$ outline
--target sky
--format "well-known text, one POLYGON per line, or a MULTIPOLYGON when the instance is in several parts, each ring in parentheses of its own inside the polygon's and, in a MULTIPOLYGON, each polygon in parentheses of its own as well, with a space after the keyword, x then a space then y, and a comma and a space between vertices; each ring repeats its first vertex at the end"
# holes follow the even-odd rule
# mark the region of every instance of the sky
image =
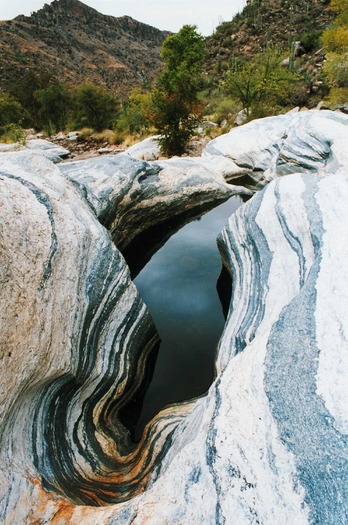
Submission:
MULTIPOLYGON (((127 15, 137 20, 161 29, 176 32, 185 24, 197 25, 198 31, 205 35, 210 35, 219 24, 224 21, 230 21, 237 12, 241 11, 246 4, 246 0, 121 0, 81 0, 86 4, 104 14, 111 15, 117 17, 127 15)), ((0 0, 0 20, 9 20, 20 14, 29 15, 42 7, 46 3, 50 4, 52 0, 0 0)))

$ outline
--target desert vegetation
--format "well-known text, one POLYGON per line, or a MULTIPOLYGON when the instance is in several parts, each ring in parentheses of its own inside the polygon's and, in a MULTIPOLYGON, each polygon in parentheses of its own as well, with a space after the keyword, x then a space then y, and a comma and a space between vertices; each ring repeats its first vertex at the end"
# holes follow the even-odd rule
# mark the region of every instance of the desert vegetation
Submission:
MULTIPOLYGON (((285 41, 267 44, 243 54, 223 52, 235 36, 230 32, 238 22, 245 32, 248 27, 252 35, 262 31, 265 5, 258 2, 250 4, 230 23, 223 23, 217 30, 220 40, 214 34, 208 42, 197 31, 195 26, 185 25, 178 33, 167 38, 162 47, 163 70, 155 81, 132 89, 127 97, 100 85, 89 82, 76 86, 66 85, 45 71, 30 71, 10 90, 0 94, 0 133, 2 142, 23 141, 23 128, 33 128, 49 136, 60 131, 83 130, 80 136, 115 144, 135 141, 152 134, 159 133, 162 152, 167 155, 184 154, 203 117, 219 125, 209 130, 215 134, 228 130, 234 123, 239 112, 243 112, 243 121, 286 112, 295 106, 314 108, 320 100, 328 107, 334 108, 348 101, 348 0, 331 0, 331 10, 334 14, 325 30, 300 27, 301 34, 295 31, 296 21, 292 20, 285 41), (220 42, 213 68, 209 57, 212 41, 220 42), (322 66, 316 73, 315 86, 313 82, 313 69, 322 66), (315 66, 310 65, 311 58, 315 66)), ((308 6, 307 15, 311 14, 308 6)))

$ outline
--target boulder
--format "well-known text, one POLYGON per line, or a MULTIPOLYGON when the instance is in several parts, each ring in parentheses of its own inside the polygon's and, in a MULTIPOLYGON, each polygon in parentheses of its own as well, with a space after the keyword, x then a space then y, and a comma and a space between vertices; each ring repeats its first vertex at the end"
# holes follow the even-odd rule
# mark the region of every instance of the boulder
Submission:
POLYGON ((240 126, 246 123, 248 118, 247 113, 245 109, 239 111, 236 118, 235 119, 233 124, 235 125, 233 126, 240 126))
POLYGON ((208 120, 203 120, 197 128, 196 131, 199 134, 204 134, 208 131, 210 131, 219 127, 218 124, 208 120))
MULTIPOLYGON (((135 395, 144 377, 146 361, 159 339, 148 312, 130 279, 129 271, 122 256, 82 195, 80 189, 40 154, 21 152, 4 157, 0 172, 1 226, 1 355, 2 377, 0 395, 0 433, 2 437, 0 487, 1 499, 0 522, 11 523, 29 523, 31 512, 28 506, 37 505, 30 499, 38 487, 44 500, 46 489, 76 503, 92 505, 121 501, 142 490, 154 467, 145 448, 153 449, 153 461, 173 432, 173 420, 165 422, 162 445, 158 434, 148 428, 145 434, 154 438, 156 445, 132 444, 128 432, 119 420, 118 414, 135 395)), ((187 406, 177 410, 178 418, 187 411, 187 406)), ((159 431, 160 419, 154 426, 159 431)))
MULTIPOLYGON (((326 111, 311 110, 255 120, 245 125, 215 139, 208 144, 203 152, 203 156, 215 156, 219 155, 230 158, 238 167, 243 168, 248 179, 248 187, 259 189, 273 179, 286 174, 301 172, 327 172, 344 170, 348 163, 348 155, 346 144, 348 129, 348 119, 347 115, 326 111)), ((241 184, 245 184, 238 174, 233 174, 226 179, 241 184)))
POLYGON ((5 152, 12 151, 29 149, 37 151, 50 160, 54 163, 58 163, 70 155, 70 151, 58 145, 43 139, 39 138, 31 139, 26 141, 25 145, 17 144, 0 144, 0 152, 5 152))
POLYGON ((55 163, 59 163, 63 159, 70 155, 70 151, 56 144, 54 144, 46 140, 42 139, 34 139, 26 141, 26 147, 33 150, 38 151, 44 155, 48 159, 55 163))

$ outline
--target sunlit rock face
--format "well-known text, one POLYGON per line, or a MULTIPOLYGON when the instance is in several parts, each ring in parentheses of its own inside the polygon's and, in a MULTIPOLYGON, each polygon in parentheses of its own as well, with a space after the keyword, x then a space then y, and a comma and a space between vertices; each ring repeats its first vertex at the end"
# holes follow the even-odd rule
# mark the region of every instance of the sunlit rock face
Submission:
POLYGON ((233 129, 228 133, 217 138, 209 143, 203 152, 203 156, 225 156, 235 164, 235 169, 230 171, 225 178, 231 182, 242 184, 252 189, 260 189, 271 180, 279 176, 300 172, 312 172, 336 173, 341 169, 346 167, 348 162, 348 152, 346 144, 348 129, 348 116, 342 113, 327 111, 314 111, 295 113, 255 120, 243 126, 233 129))
MULTIPOLYGON (((135 214, 129 213, 132 201, 137 213, 164 216, 167 202, 171 212, 179 209, 170 203, 170 187, 195 209, 200 190, 209 201, 207 185, 212 184, 212 200, 227 186, 220 178, 230 162, 217 162, 214 173, 214 159, 170 161, 166 164, 97 159, 101 164, 69 163, 63 173, 36 153, 2 154, 0 175, 1 353, 2 378, 0 395, 1 423, 0 521, 6 523, 141 525, 205 524, 272 525, 289 524, 346 525, 348 518, 347 298, 348 294, 348 181, 344 148, 348 135, 342 116, 329 113, 324 117, 336 130, 312 127, 312 138, 326 136, 329 153, 318 167, 275 179, 233 215, 218 240, 224 264, 232 276, 232 301, 216 359, 216 378, 205 398, 166 409, 147 428, 140 444, 133 445, 118 415, 134 395, 144 375, 146 359, 158 339, 149 315, 129 277, 128 267, 111 239, 122 241, 131 234, 125 218, 141 230, 135 214), (205 163, 201 188, 197 170, 205 163), (116 223, 125 225, 118 238, 116 223)), ((306 130, 318 113, 307 112, 306 130)), ((225 189, 227 195, 236 188, 225 189)))
POLYGON ((159 136, 153 136, 155 137, 150 137, 128 148, 125 153, 130 156, 139 160, 151 161, 159 159, 161 155, 159 144, 158 140, 159 136))

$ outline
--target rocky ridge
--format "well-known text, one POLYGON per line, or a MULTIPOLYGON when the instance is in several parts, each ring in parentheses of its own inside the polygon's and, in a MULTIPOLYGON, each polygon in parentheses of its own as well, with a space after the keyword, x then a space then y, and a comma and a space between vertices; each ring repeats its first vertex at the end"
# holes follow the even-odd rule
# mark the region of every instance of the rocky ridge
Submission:
POLYGON ((55 0, 30 16, 19 16, 9 21, 0 21, 0 81, 2 90, 7 90, 29 71, 45 71, 62 81, 75 85, 88 81, 103 85, 120 93, 127 93, 130 88, 152 80, 161 69, 160 51, 164 40, 169 33, 139 22, 127 16, 115 17, 104 15, 77 0, 55 0))

